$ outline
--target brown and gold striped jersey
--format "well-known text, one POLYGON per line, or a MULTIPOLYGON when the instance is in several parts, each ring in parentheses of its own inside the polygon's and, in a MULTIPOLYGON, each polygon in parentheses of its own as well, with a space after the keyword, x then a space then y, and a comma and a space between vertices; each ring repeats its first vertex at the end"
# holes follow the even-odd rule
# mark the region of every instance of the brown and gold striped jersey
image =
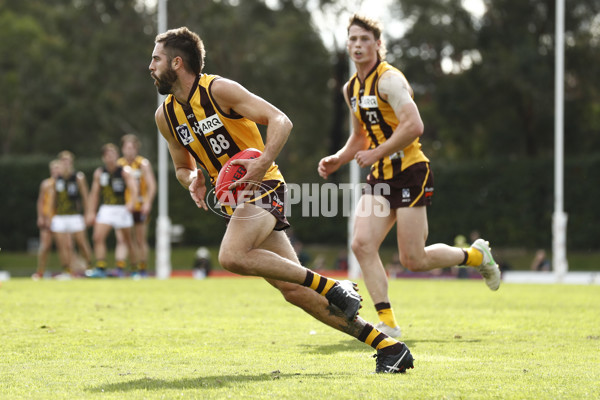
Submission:
MULTIPOLYGON (((389 70, 400 71, 385 61, 381 61, 371 70, 363 83, 355 73, 349 81, 347 87, 347 93, 353 113, 360 122, 367 135, 370 142, 370 148, 374 148, 389 139, 399 123, 396 115, 390 104, 381 98, 378 88, 378 81, 384 72, 389 70)), ((384 158, 379 160, 371 166, 371 173, 374 178, 388 180, 393 179, 410 166, 416 163, 429 161, 421 149, 418 137, 404 149, 384 158)))
MULTIPOLYGON (((131 168, 130 172, 134 178, 138 191, 138 197, 135 202, 134 211, 140 211, 141 209, 143 200, 147 190, 147 185, 144 178, 142 169, 142 165, 145 160, 146 159, 138 154, 130 164, 126 158, 122 157, 118 159, 117 163, 121 166, 128 166, 131 168)), ((128 189, 126 190, 125 197, 125 201, 128 202, 130 194, 128 189)))
MULTIPOLYGON (((227 160, 240 151, 249 148, 255 148, 264 151, 264 144, 256 123, 238 114, 225 114, 219 107, 211 95, 211 85, 220 76, 214 75, 200 74, 194 84, 187 104, 180 104, 173 95, 169 95, 163 104, 163 110, 171 132, 179 143, 185 147, 195 159, 208 173, 214 186, 218 173, 227 160)), ((283 180, 283 176, 274 162, 267 172, 263 180, 283 180)))

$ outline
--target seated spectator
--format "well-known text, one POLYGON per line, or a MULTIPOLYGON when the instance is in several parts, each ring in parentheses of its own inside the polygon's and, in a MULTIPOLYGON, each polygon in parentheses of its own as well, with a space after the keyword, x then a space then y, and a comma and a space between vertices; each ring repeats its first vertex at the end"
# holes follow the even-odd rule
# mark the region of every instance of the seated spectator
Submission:
POLYGON ((532 262, 531 266, 531 270, 536 271, 550 271, 551 269, 551 264, 547 257, 545 250, 541 249, 538 249, 532 262))

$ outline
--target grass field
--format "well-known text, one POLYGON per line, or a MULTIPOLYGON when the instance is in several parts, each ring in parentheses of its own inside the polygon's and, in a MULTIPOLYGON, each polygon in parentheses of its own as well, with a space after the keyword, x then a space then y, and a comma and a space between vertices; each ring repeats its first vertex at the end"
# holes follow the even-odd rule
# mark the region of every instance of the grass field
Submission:
MULTIPOLYGON (((37 258, 35 252, 22 252, 2 250, 0 254, 0 270, 6 270, 14 277, 29 277, 36 270, 37 258)), ((340 251, 344 250, 345 246, 332 246, 313 244, 304 246, 310 259, 306 267, 321 269, 333 269, 340 251), (312 264, 318 259, 323 259, 323 265, 318 267, 312 264)), ((529 270, 536 249, 493 249, 497 262, 508 263, 513 270, 529 270)), ((600 251, 591 251, 568 252, 569 271, 597 271, 600 264, 600 251)), ((182 247, 174 246, 171 250, 171 261, 173 270, 192 269, 196 247, 182 247)), ((57 251, 52 251, 49 256, 48 263, 48 272, 57 273, 61 270, 57 251)), ((384 264, 391 261, 396 248, 382 247, 379 251, 384 264)), ((214 267, 220 269, 217 259, 218 247, 213 245, 210 249, 214 267)), ((154 270, 155 253, 151 248, 149 256, 149 266, 150 272, 154 270)), ((114 253, 111 246, 107 255, 107 260, 111 266, 114 261, 114 253)))
MULTIPOLYGON (((480 280, 391 280, 390 295, 403 329, 403 338, 416 358, 414 369, 403 375, 374 375, 373 349, 318 322, 283 301, 280 295, 262 280, 251 278, 216 278, 200 281, 188 279, 154 280, 75 280, 69 281, 14 279, 3 283, 0 292, 0 332, 2 340, 0 363, 0 399, 227 399, 471 399, 569 399, 600 398, 600 286, 549 285, 503 285, 498 292, 490 292, 480 280)), ((377 317, 368 297, 360 314, 372 322, 377 317)))

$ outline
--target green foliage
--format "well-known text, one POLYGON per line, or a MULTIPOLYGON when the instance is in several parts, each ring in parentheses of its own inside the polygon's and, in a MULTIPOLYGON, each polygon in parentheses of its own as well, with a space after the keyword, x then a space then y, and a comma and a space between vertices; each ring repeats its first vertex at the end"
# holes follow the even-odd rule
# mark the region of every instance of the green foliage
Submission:
MULTIPOLYGON (((12 2, 0 12, 0 50, 4 56, 0 61, 2 97, 0 103, 0 155, 35 154, 54 154, 65 148, 82 157, 96 157, 105 142, 117 142, 124 133, 135 133, 144 140, 143 154, 156 161, 156 129, 153 118, 156 107, 156 91, 149 76, 148 66, 156 30, 154 10, 143 7, 138 0, 110 1, 73 0, 66 4, 59 2, 12 2)), ((278 160, 288 179, 308 178, 317 180, 316 163, 325 152, 314 152, 314 144, 326 145, 322 134, 329 129, 330 95, 327 82, 331 74, 329 55, 310 23, 310 15, 306 9, 296 7, 293 2, 282 2, 280 9, 272 10, 259 0, 248 0, 236 5, 225 2, 168 2, 169 28, 186 25, 200 34, 207 48, 206 72, 234 79, 286 112, 295 124, 291 139, 278 160)))
POLYGON ((150 15, 138 10, 137 0, 125 0, 120 2, 74 1, 69 5, 51 2, 23 2, 19 7, 2 9, 0 16, 6 23, 1 24, 3 43, 3 61, 9 74, 3 74, 3 96, 0 100, 0 121, 5 128, 0 131, 2 154, 55 154, 66 147, 80 156, 96 156, 102 144, 119 139, 124 133, 131 132, 155 139, 156 130, 152 117, 156 104, 156 96, 147 74, 147 68, 153 35, 146 27, 151 23, 150 15))
MULTIPOLYGON (((554 90, 554 2, 548 0, 522 1, 517 0, 485 1, 487 12, 479 19, 462 10, 461 1, 433 0, 407 0, 400 3, 403 16, 410 24, 410 28, 402 38, 391 40, 389 45, 391 59, 402 68, 415 90, 415 100, 420 108, 426 129, 424 141, 430 155, 439 160, 482 159, 499 155, 520 158, 549 157, 553 152, 554 90), (444 71, 441 64, 452 62, 452 72, 444 71)), ((593 110, 598 109, 598 77, 588 67, 599 62, 597 30, 591 29, 600 10, 598 2, 577 1, 566 8, 565 125, 567 154, 575 155, 600 148, 598 135, 591 133, 598 117, 593 110)))
MULTIPOLYGON (((406 0, 392 4, 389 13, 408 23, 406 35, 388 42, 389 59, 406 73, 427 128, 422 143, 433 164, 437 191, 430 212, 430 241, 451 242, 455 234, 477 229, 501 246, 547 247, 550 242, 552 202, 554 7, 550 0, 520 1, 516 0, 484 1, 488 11, 479 20, 465 11, 460 0, 406 0), (441 64, 448 59, 454 63, 452 73, 445 73, 441 64)), ((62 149, 72 150, 83 163, 78 163, 89 178, 98 161, 100 145, 133 131, 143 139, 142 153, 153 161, 155 168, 157 135, 153 117, 157 97, 147 70, 156 29, 155 12, 136 0, 54 0, 40 1, 0 0, 0 158, 1 248, 23 250, 28 238, 37 237, 34 212, 39 182, 47 176, 47 161, 62 149)), ((337 97, 328 88, 330 77, 338 89, 347 68, 344 57, 337 59, 327 52, 310 20, 307 2, 284 0, 274 10, 259 0, 238 1, 168 1, 169 28, 185 25, 200 33, 207 48, 206 71, 236 80, 285 111, 296 125, 278 161, 289 183, 321 182, 315 173, 318 160, 344 141, 339 128, 347 122, 337 97)), ((600 7, 597 2, 575 1, 567 9, 565 136, 567 160, 565 203, 569 217, 568 248, 583 250, 597 248, 596 188, 588 183, 597 175, 597 155, 600 150, 600 110, 598 73, 589 66, 599 64, 597 17, 600 7)), ((223 218, 196 209, 169 171, 169 197, 172 222, 186 226, 184 244, 192 246, 203 244, 217 245, 224 228, 223 218)), ((302 241, 339 244, 346 241, 345 218, 302 218, 295 206, 290 220, 302 241)), ((319 6, 340 10, 333 1, 320 1, 319 6)), ((154 227, 152 223, 149 237, 153 243, 154 227)), ((393 233, 386 243, 394 244, 393 233)))
MULTIPOLYGON (((260 279, 230 278, 199 281, 184 279, 131 281, 127 280, 32 281, 19 278, 1 284, 0 302, 7 311, 0 314, 0 334, 3 339, 0 392, 5 399, 124 399, 201 398, 305 399, 326 398, 371 399, 437 398, 566 399, 599 398, 597 356, 600 294, 599 286, 537 285, 504 285, 493 294, 479 281, 394 280, 389 283, 391 304, 401 304, 401 313, 397 314, 403 330, 403 338, 416 359, 415 368, 404 375, 375 375, 371 348, 346 335, 325 326, 284 301, 277 291, 260 279)), ((372 322, 378 320, 373 305, 367 299, 360 315, 372 322)))

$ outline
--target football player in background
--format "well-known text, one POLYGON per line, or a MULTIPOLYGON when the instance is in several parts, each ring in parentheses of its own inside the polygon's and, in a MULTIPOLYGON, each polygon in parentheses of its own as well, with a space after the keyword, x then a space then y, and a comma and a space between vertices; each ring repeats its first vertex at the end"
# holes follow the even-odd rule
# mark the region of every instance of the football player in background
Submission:
POLYGON ((500 284, 500 271, 491 254, 488 242, 478 238, 467 250, 440 243, 426 246, 428 231, 426 206, 430 205, 433 194, 433 177, 428 159, 422 151, 419 138, 423 133, 424 126, 413 98, 413 91, 403 73, 385 61, 385 48, 381 37, 382 29, 379 22, 360 15, 353 15, 348 26, 347 49, 357 71, 344 86, 343 93, 351 114, 353 132, 342 149, 318 162, 318 173, 325 179, 345 164, 355 159, 360 167, 370 167, 367 184, 357 206, 362 212, 355 215, 352 248, 361 267, 364 279, 380 320, 376 327, 390 336, 399 337, 401 333, 388 296, 388 279, 379 254, 380 245, 395 223, 397 228, 397 241, 401 265, 412 271, 425 271, 458 265, 464 265, 477 268, 491 290, 497 290, 500 284))
MULTIPOLYGON (((141 143, 137 136, 133 134, 126 134, 121 139, 121 150, 122 156, 118 161, 118 165, 130 167, 134 179, 136 183, 138 196, 135 200, 133 214, 134 224, 132 232, 133 245, 137 248, 139 259, 136 270, 132 272, 132 277, 147 277, 147 269, 148 253, 149 247, 147 237, 149 218, 156 192, 156 182, 153 170, 150 161, 139 154, 139 150, 141 143)), ((128 248, 126 244, 121 231, 117 229, 116 234, 117 243, 115 252, 117 258, 122 264, 127 257, 128 248)), ((125 191, 127 200, 131 195, 129 191, 125 191)), ((122 269, 126 265, 120 265, 122 269)))
MULTIPOLYGON (((106 257, 107 250, 106 239, 111 230, 120 231, 127 246, 130 264, 135 268, 137 261, 137 250, 132 244, 131 230, 133 226, 133 217, 132 213, 137 196, 137 189, 135 181, 128 166, 118 166, 119 151, 116 145, 109 143, 102 146, 102 158, 104 165, 95 170, 90 193, 89 205, 86 215, 86 222, 94 225, 93 236, 94 250, 96 261, 95 270, 88 271, 87 276, 93 278, 104 278, 108 276, 106 257), (127 202, 124 197, 127 189, 131 194, 127 202)), ((110 276, 125 277, 125 260, 116 259, 116 268, 110 276)))

